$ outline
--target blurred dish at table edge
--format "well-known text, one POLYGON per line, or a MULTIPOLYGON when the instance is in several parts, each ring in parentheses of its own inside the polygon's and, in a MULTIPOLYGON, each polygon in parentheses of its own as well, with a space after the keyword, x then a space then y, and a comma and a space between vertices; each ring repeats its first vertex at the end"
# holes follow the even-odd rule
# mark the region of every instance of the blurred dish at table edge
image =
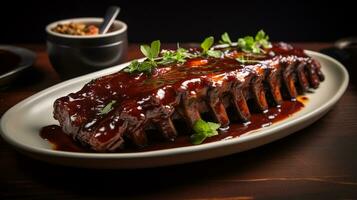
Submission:
POLYGON ((352 66, 347 69, 351 72, 355 73, 356 71, 355 67, 353 66, 357 65, 357 37, 352 37, 348 38, 344 38, 337 41, 336 40, 335 47, 342 52, 340 54, 344 55, 341 60, 345 63, 346 63, 347 67, 350 66, 352 66))
POLYGON ((8 85, 8 84, 12 82, 27 69, 32 66, 35 60, 36 56, 36 54, 30 50, 19 47, 7 45, 0 45, 0 86, 8 85))

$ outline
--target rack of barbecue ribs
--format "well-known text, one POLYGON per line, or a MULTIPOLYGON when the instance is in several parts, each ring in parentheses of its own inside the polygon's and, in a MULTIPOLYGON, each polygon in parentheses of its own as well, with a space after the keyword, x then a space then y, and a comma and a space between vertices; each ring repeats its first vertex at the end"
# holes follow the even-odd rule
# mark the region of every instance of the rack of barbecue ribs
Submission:
MULTIPOLYGON (((59 121, 63 131, 80 143, 98 152, 109 152, 125 148, 126 143, 133 144, 138 147, 142 147, 148 144, 147 129, 155 128, 167 142, 173 142, 179 133, 173 122, 176 119, 183 119, 188 127, 192 127, 197 120, 201 119, 203 113, 209 113, 215 121, 220 124, 222 128, 229 127, 231 117, 227 111, 227 106, 235 109, 235 116, 240 120, 233 123, 242 123, 250 120, 251 110, 266 111, 271 106, 279 105, 285 100, 293 100, 299 95, 309 90, 317 88, 324 77, 319 63, 304 53, 302 49, 295 48, 285 43, 274 43, 271 48, 258 55, 246 53, 234 47, 221 49, 224 55, 219 58, 204 56, 200 56, 188 59, 183 63, 173 63, 166 65, 160 65, 149 74, 143 73, 129 73, 121 71, 92 80, 79 91, 57 99, 54 103, 54 118, 59 121), (243 56, 245 61, 238 60, 243 56)), ((190 49, 192 53, 201 49, 190 49)))

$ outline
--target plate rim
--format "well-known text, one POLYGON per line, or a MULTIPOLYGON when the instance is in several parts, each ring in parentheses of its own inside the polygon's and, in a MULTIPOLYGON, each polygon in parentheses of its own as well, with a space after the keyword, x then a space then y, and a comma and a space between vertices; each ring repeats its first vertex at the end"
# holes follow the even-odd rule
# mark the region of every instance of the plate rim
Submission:
POLYGON ((0 49, 6 50, 11 52, 17 55, 21 58, 21 62, 18 64, 11 70, 5 73, 1 74, 0 75, 0 79, 3 79, 8 77, 12 75, 20 72, 32 66, 34 63, 36 59, 36 53, 28 49, 21 47, 14 46, 10 45, 0 45, 0 49))
POLYGON ((21 101, 5 112, 1 118, 0 125, 1 127, 0 134, 4 139, 8 143, 17 149, 29 153, 33 153, 37 155, 42 155, 55 157, 68 158, 102 159, 132 159, 154 157, 161 157, 171 155, 186 154, 192 152, 207 151, 225 146, 236 145, 242 143, 247 142, 261 138, 273 133, 278 129, 281 129, 306 118, 310 119, 321 113, 327 112, 342 96, 348 87, 349 79, 349 75, 345 67, 338 61, 331 57, 318 52, 308 50, 304 50, 309 56, 318 56, 330 61, 340 68, 343 75, 342 79, 342 83, 337 91, 332 98, 327 101, 316 109, 297 118, 295 120, 286 122, 273 127, 260 134, 250 134, 244 137, 227 140, 208 143, 197 145, 167 149, 142 152, 126 153, 97 153, 75 152, 60 151, 56 150, 27 145, 12 139, 4 130, 7 120, 12 113, 52 92, 57 89, 66 87, 89 78, 94 78, 120 70, 130 62, 124 63, 102 70, 81 76, 56 84, 37 93, 21 101))

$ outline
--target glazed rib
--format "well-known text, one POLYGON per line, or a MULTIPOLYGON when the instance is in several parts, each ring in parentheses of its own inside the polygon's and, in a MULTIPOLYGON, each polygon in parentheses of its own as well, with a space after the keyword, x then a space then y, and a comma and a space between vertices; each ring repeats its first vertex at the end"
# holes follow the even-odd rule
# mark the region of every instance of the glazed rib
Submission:
POLYGON ((79 91, 57 99, 54 104, 54 116, 59 122, 64 132, 83 144, 99 152, 112 151, 122 148, 129 142, 139 146, 145 146, 150 142, 146 130, 153 128, 161 132, 163 138, 172 142, 179 134, 174 124, 175 119, 184 119, 189 127, 193 126, 196 121, 202 118, 202 113, 210 113, 213 120, 225 127, 230 125, 232 118, 227 111, 227 107, 234 108, 235 116, 242 122, 249 121, 252 108, 248 101, 254 102, 254 109, 264 112, 273 104, 278 106, 285 99, 294 99, 301 93, 305 92, 311 88, 317 88, 323 79, 320 64, 302 51, 284 43, 277 43, 262 56, 248 55, 235 49, 227 50, 224 58, 206 58, 202 57, 190 59, 183 64, 173 64, 166 66, 160 66, 150 75, 119 72, 96 79, 87 84, 79 91), (107 113, 102 112, 103 108, 114 100, 115 102, 111 110, 107 113), (235 59, 243 55, 255 61, 241 62, 235 59))

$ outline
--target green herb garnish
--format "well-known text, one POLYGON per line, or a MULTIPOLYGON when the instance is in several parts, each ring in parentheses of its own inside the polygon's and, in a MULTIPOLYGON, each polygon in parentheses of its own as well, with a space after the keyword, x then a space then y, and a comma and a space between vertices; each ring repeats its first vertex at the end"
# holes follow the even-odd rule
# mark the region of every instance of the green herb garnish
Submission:
POLYGON ((140 47, 141 51, 150 61, 154 61, 154 58, 158 57, 158 56, 160 52, 160 48, 161 44, 159 40, 156 40, 151 43, 151 46, 144 44, 146 45, 141 45, 140 47))
POLYGON ((193 129, 195 132, 194 134, 190 136, 191 142, 194 144, 201 144, 206 138, 218 135, 217 129, 220 127, 220 124, 215 123, 211 122, 207 122, 201 119, 197 121, 196 121, 193 127, 193 129))
POLYGON ((139 73, 144 72, 142 73, 150 74, 153 68, 155 68, 157 66, 155 62, 150 61, 146 61, 140 62, 137 60, 133 60, 128 67, 124 69, 125 72, 132 73, 139 73))
POLYGON ((132 61, 130 65, 124 69, 125 72, 132 73, 138 73, 143 72, 148 74, 151 73, 152 70, 157 67, 157 63, 155 60, 158 56, 160 52, 160 48, 161 44, 159 40, 158 40, 151 42, 151 46, 147 45, 141 45, 140 48, 141 52, 146 56, 146 59, 144 61, 140 62, 137 60, 132 61))
POLYGON ((202 52, 203 54, 207 53, 207 51, 211 48, 214 43, 214 38, 215 37, 211 36, 206 38, 205 39, 201 44, 202 52))
POLYGON ((216 50, 208 50, 207 53, 207 55, 213 57, 217 58, 221 58, 223 55, 224 54, 220 51, 216 50))
POLYGON ((221 36, 221 40, 219 42, 222 44, 227 44, 231 46, 232 45, 232 41, 231 41, 230 37, 227 32, 223 33, 221 36))
POLYGON ((113 106, 116 102, 116 100, 113 100, 107 104, 100 112, 99 114, 102 115, 109 113, 113 108, 113 106))
POLYGON ((162 60, 157 63, 162 64, 167 64, 175 62, 182 63, 184 63, 188 57, 189 58, 194 57, 194 55, 190 53, 189 52, 189 51, 183 48, 179 47, 179 44, 177 44, 177 49, 176 51, 170 50, 162 50, 162 60))
POLYGON ((237 45, 244 51, 247 52, 258 53, 260 52, 260 48, 257 46, 255 41, 253 37, 251 36, 246 36, 243 38, 239 38, 238 41, 237 45))
POLYGON ((269 36, 267 36, 263 30, 261 30, 256 34, 255 38, 252 36, 246 36, 243 38, 239 38, 237 44, 243 51, 258 54, 262 52, 264 52, 263 48, 270 48, 271 45, 269 41, 269 36))
POLYGON ((271 43, 269 41, 269 36, 267 35, 266 34, 263 30, 261 30, 256 34, 255 39, 255 41, 259 44, 265 48, 271 48, 271 43))
MULTIPOLYGON (((164 65, 176 62, 177 63, 184 63, 189 58, 200 56, 212 57, 217 58, 222 58, 225 54, 220 50, 215 50, 213 46, 214 44, 214 38, 215 37, 211 36, 206 38, 201 44, 202 52, 200 53, 191 53, 186 49, 182 48, 178 46, 176 51, 172 50, 165 50, 161 51, 162 57, 158 57, 160 53, 160 48, 161 44, 159 40, 153 41, 150 45, 141 45, 140 48, 141 51, 146 58, 144 61, 140 62, 137 60, 132 61, 130 65, 124 69, 125 72, 132 73, 144 73, 149 74, 160 64, 164 65)), ((267 36, 263 30, 260 30, 255 37, 251 36, 246 36, 242 38, 239 38, 237 44, 233 43, 229 36, 227 32, 223 33, 221 36, 220 44, 227 44, 230 46, 237 46, 243 51, 247 53, 252 53, 256 55, 261 53, 265 53, 264 49, 271 48, 271 44, 269 41, 269 36, 267 36)), ((241 57, 236 59, 238 61, 243 63, 248 62, 259 62, 256 60, 251 60, 241 57)))
POLYGON ((209 37, 208 37, 202 42, 200 46, 201 46, 202 50, 202 55, 207 55, 213 57, 218 58, 222 57, 223 53, 220 51, 216 50, 212 50, 211 48, 214 43, 214 38, 215 37, 211 36, 209 37))

